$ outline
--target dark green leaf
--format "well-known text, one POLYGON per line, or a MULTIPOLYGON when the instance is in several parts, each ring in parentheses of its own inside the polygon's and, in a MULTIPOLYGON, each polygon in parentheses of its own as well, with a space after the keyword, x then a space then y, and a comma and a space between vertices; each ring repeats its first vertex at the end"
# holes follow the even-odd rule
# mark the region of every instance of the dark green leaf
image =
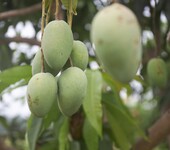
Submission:
POLYGON ((103 78, 106 83, 110 86, 113 92, 110 97, 113 97, 110 99, 114 99, 114 101, 116 104, 118 106, 125 111, 126 111, 127 115, 128 113, 130 117, 131 116, 128 109, 127 108, 123 103, 119 95, 119 93, 122 88, 126 88, 128 93, 128 90, 131 90, 131 88, 129 84, 123 84, 112 79, 111 76, 105 73, 103 73, 103 78))
POLYGON ((108 119, 108 121, 112 131, 117 147, 118 147, 123 150, 129 150, 131 146, 130 145, 129 140, 128 142, 128 138, 122 129, 120 125, 117 121, 113 114, 111 112, 107 111, 106 112, 108 119))
POLYGON ((43 124, 42 131, 40 132, 42 132, 49 127, 51 123, 57 121, 58 118, 60 113, 57 102, 57 100, 56 100, 53 105, 51 109, 50 108, 50 112, 43 118, 43 124))
MULTIPOLYGON (((0 73, 0 93, 8 87, 13 84, 21 80, 23 80, 24 83, 27 84, 32 75, 31 72, 31 66, 24 65, 26 66, 19 66, 15 67, 5 70, 4 71, 0 73)), ((23 86, 23 83, 22 84, 23 86)))
POLYGON ((81 150, 80 143, 76 141, 72 141, 71 143, 70 141, 70 149, 68 150, 81 150))
POLYGON ((100 137, 102 136, 102 110, 101 101, 102 83, 102 77, 100 71, 96 70, 96 71, 91 70, 87 70, 86 72, 87 80, 88 80, 87 93, 85 98, 83 102, 83 107, 87 118, 90 123, 97 132, 100 137))
POLYGON ((6 129, 10 128, 9 127, 8 123, 5 117, 1 116, 0 117, 0 124, 3 125, 4 128, 6 129))
POLYGON ((68 118, 64 117, 63 123, 61 127, 60 126, 59 135, 59 150, 66 150, 68 147, 69 142, 68 141, 69 126, 69 122, 68 118))
POLYGON ((106 107, 106 111, 108 118, 108 120, 115 138, 118 146, 123 149, 128 150, 131 142, 133 141, 136 135, 139 135, 145 137, 143 132, 142 131, 133 119, 127 115, 125 111, 122 110, 118 107, 109 101, 108 100, 104 100, 105 105, 106 107))
POLYGON ((98 135, 96 131, 93 127, 86 118, 84 123, 83 130, 83 136, 88 150, 98 150, 99 140, 99 139, 98 135))
POLYGON ((42 122, 42 118, 37 118, 36 116, 32 115, 31 115, 28 121, 27 130, 26 136, 29 149, 30 150, 35 150, 36 142, 38 138, 40 129, 41 129, 42 122))

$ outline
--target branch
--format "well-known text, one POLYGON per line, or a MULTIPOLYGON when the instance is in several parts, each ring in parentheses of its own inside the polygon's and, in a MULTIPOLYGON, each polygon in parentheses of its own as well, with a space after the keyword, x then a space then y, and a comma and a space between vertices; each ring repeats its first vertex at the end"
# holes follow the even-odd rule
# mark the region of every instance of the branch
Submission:
POLYGON ((40 42, 35 39, 31 38, 26 38, 18 37, 15 37, 11 38, 0 38, 0 45, 4 44, 8 44, 12 42, 23 43, 27 43, 31 45, 36 45, 40 46, 40 42))
POLYGON ((21 16, 22 16, 33 13, 37 11, 41 10, 41 3, 37 3, 39 4, 36 4, 32 6, 25 8, 18 9, 4 12, 0 13, 0 20, 14 17, 21 16))
POLYGON ((152 149, 157 145, 170 134, 170 108, 169 110, 165 112, 162 116, 148 131, 148 141, 144 140, 146 139, 141 139, 133 146, 132 150, 150 150, 152 149))

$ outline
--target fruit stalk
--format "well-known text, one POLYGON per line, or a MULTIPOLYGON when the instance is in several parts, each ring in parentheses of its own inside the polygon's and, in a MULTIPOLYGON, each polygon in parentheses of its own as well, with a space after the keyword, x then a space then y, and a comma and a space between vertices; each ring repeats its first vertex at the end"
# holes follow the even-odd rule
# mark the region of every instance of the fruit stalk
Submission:
MULTIPOLYGON (((41 42, 42 40, 42 39, 44 31, 44 27, 45 13, 45 0, 42 0, 42 13, 41 26, 41 42)), ((45 68, 44 67, 44 56, 42 46, 41 49, 41 72, 44 72, 45 68)))
POLYGON ((48 24, 51 11, 52 1, 51 1, 48 8, 46 18, 45 25, 47 25, 48 24))
POLYGON ((72 8, 73 10, 72 5, 72 0, 70 0, 69 3, 69 10, 67 12, 67 21, 71 29, 72 25, 72 21, 73 17, 72 8))
POLYGON ((56 0, 56 7, 55 18, 57 18, 59 10, 59 2, 60 1, 56 0))

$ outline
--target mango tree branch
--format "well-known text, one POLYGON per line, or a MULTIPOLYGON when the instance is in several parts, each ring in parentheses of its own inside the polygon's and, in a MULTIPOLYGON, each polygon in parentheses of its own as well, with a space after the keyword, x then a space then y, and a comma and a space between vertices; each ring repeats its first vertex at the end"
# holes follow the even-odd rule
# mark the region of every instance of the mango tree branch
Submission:
POLYGON ((40 46, 40 42, 35 39, 31 38, 16 37, 12 37, 14 38, 0 38, 0 45, 7 44, 12 43, 10 42, 22 43, 26 43, 32 45, 36 45, 40 46))
POLYGON ((151 150, 156 146, 164 139, 170 134, 170 109, 166 111, 160 118, 148 131, 148 141, 147 141, 144 139, 143 138, 138 140, 136 144, 133 146, 132 150, 151 150))
POLYGON ((24 8, 14 10, 3 12, 0 13, 0 20, 5 19, 6 19, 19 16, 23 16, 29 14, 31 14, 37 11, 41 10, 41 3, 37 3, 39 4, 36 4, 32 6, 24 8))

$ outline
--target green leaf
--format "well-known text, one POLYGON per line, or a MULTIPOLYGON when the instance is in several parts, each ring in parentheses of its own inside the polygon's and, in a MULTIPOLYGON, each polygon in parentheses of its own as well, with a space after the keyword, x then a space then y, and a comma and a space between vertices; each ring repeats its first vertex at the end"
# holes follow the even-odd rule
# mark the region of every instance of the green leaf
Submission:
POLYGON ((56 122, 60 114, 59 108, 58 107, 57 100, 56 100, 53 105, 49 112, 43 119, 43 124, 42 131, 40 132, 42 132, 49 127, 52 122, 56 122))
POLYGON ((105 73, 101 74, 103 75, 103 78, 106 83, 111 87, 113 93, 109 96, 113 98, 111 99, 114 99, 114 101, 116 104, 118 106, 125 111, 126 111, 127 115, 128 113, 130 117, 131 115, 128 109, 124 104, 121 99, 119 95, 119 93, 122 88, 126 88, 127 90, 127 92, 131 90, 131 88, 129 84, 123 84, 114 80, 113 80, 111 76, 105 73))
POLYGON ((0 93, 8 87, 13 84, 19 81, 23 80, 22 84, 21 84, 22 86, 24 81, 24 84, 27 84, 32 75, 31 72, 31 66, 26 65, 24 66, 19 66, 15 67, 5 70, 2 72, 0 72, 0 93))
POLYGON ((126 135, 123 130, 122 130, 120 125, 117 121, 115 117, 114 118, 113 114, 108 111, 106 111, 107 117, 108 117, 108 121, 111 127, 111 129, 113 133, 114 138, 117 146, 122 150, 129 150, 131 146, 130 145, 129 140, 128 142, 128 137, 126 137, 126 135))
POLYGON ((72 14, 77 15, 76 9, 77 7, 78 0, 61 0, 62 3, 67 10, 68 11, 72 11, 69 13, 74 13, 72 14), (72 8, 71 10, 69 9, 72 8))
POLYGON ((131 86, 130 88, 130 84, 125 84, 113 79, 110 75, 104 72, 102 74, 104 79, 108 85, 109 85, 117 91, 119 92, 123 87, 127 89, 128 90, 130 91, 128 92, 132 91, 131 86))
POLYGON ((88 150, 98 150, 99 140, 98 135, 96 131, 92 126, 87 119, 85 119, 83 129, 83 136, 88 150))
POLYGON ((36 142, 38 138, 40 129, 41 129, 42 123, 42 118, 39 118, 35 117, 37 116, 31 115, 28 121, 27 128, 27 130, 26 137, 29 149, 30 150, 35 150, 36 142))
POLYGON ((88 120, 93 127, 101 138, 102 134, 102 107, 101 102, 102 84, 102 77, 100 71, 96 70, 86 70, 86 74, 88 82, 87 91, 86 97, 85 98, 83 102, 83 106, 85 114, 88 120))
POLYGON ((68 150, 81 150, 80 143, 76 141, 71 141, 70 144, 70 149, 68 150))
POLYGON ((68 140, 69 126, 69 122, 68 118, 64 117, 64 118, 61 128, 60 126, 59 135, 59 150, 66 150, 68 147, 68 143, 69 145, 68 140))
POLYGON ((143 132, 139 127, 135 121, 130 117, 129 116, 125 111, 123 111, 118 107, 112 103, 107 100, 104 100, 105 105, 106 107, 106 111, 108 119, 110 125, 116 141, 118 146, 122 149, 128 150, 130 146, 130 143, 133 142, 134 139, 137 134, 141 136, 145 137, 143 132))
POLYGON ((9 125, 6 118, 2 116, 0 116, 0 124, 3 125, 4 128, 7 129, 9 128, 9 125))

